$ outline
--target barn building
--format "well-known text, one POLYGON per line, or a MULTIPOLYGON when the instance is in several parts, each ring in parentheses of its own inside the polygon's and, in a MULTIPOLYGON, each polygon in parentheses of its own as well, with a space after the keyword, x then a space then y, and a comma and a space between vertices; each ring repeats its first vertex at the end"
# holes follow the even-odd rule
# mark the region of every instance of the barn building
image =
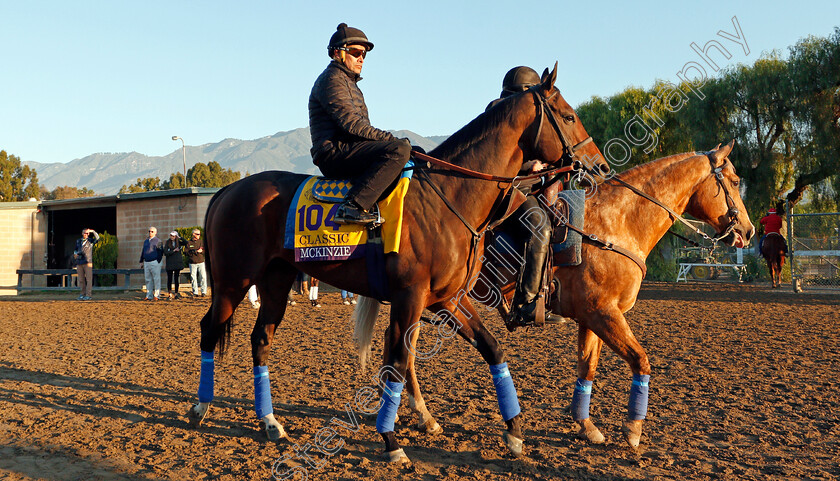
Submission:
MULTIPOLYGON (((203 225, 205 213, 211 198, 219 189, 191 187, 183 189, 50 201, 10 202, 0 203, 0 228, 6 235, 6 240, 0 244, 0 296, 17 294, 17 269, 59 269, 69 267, 75 242, 84 227, 116 235, 119 243, 117 268, 138 268, 142 243, 147 238, 149 225, 158 228, 158 237, 165 240, 169 231, 179 228, 203 225)), ((44 286, 59 281, 44 276, 24 276, 23 286, 44 286)), ((143 283, 142 276, 137 276, 131 284, 139 286, 143 283)))

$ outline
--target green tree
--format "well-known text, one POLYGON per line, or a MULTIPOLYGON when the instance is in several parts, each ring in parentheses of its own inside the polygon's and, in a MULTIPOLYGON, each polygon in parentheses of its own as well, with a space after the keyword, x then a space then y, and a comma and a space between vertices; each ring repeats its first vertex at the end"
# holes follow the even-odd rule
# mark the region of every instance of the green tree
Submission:
POLYGON ((815 186, 815 198, 833 194, 835 204, 840 203, 840 131, 840 27, 836 27, 831 36, 826 38, 810 37, 801 40, 791 48, 789 63, 794 90, 793 112, 796 119, 793 146, 802 153, 797 160, 793 189, 786 197, 793 204, 799 202, 808 186, 815 186))
POLYGON ((161 186, 162 190, 178 189, 186 187, 184 180, 184 176, 181 172, 178 172, 171 174, 168 180, 163 182, 161 186))
POLYGON ((8 154, 5 150, 0 150, 0 201, 8 202, 15 201, 25 201, 31 198, 38 198, 40 191, 36 171, 27 166, 22 165, 20 159, 13 155, 8 154))
POLYGON ((189 169, 187 173, 187 185, 195 187, 223 187, 240 179, 241 175, 240 172, 222 168, 218 162, 212 161, 208 164, 198 163, 189 169))
POLYGON ((42 185, 40 188, 41 200, 58 200, 91 197, 96 195, 94 191, 85 187, 80 188, 69 186, 58 186, 51 191, 42 185))
POLYGON ((136 193, 161 190, 161 183, 158 177, 150 178, 137 179, 136 183, 129 185, 124 185, 119 189, 119 194, 132 193, 136 193))

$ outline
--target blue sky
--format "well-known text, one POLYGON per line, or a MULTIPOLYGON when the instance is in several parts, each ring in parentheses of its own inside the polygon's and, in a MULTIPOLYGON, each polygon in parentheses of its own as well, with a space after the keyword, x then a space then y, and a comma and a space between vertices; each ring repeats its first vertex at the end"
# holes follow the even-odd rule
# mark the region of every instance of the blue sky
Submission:
POLYGON ((326 45, 337 24, 343 21, 362 29, 376 45, 365 64, 360 85, 366 97, 373 125, 385 129, 408 129, 423 135, 449 135, 475 117, 500 91, 502 76, 513 65, 530 65, 539 71, 559 61, 559 88, 573 107, 595 96, 609 96, 629 86, 650 87, 656 78, 676 81, 676 73, 686 62, 698 60, 689 44, 720 40, 733 56, 720 65, 754 62, 764 51, 783 50, 806 35, 827 36, 840 21, 838 0, 789 2, 528 2, 513 10, 509 1, 338 2, 216 1, 73 2, 0 0, 3 40, 0 45, 0 148, 26 161, 65 162, 97 152, 138 152, 152 156, 168 154, 181 146, 170 138, 179 134, 189 146, 217 142, 226 138, 253 139, 308 125, 307 100, 313 81, 327 64, 326 45), (736 44, 716 36, 719 30, 735 33, 731 17, 737 17, 749 47, 749 56, 736 44))

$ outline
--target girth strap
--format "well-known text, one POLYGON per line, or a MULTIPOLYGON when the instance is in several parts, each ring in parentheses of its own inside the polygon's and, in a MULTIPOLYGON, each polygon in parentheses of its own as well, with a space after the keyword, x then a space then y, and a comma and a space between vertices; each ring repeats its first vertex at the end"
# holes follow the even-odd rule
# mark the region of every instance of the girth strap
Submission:
POLYGON ((594 234, 588 234, 581 229, 571 224, 565 223, 566 227, 580 234, 585 239, 595 244, 600 245, 603 249, 613 251, 626 257, 633 261, 641 270, 644 278, 646 275, 647 269, 644 261, 632 252, 618 245, 616 245, 611 242, 600 239, 594 234))

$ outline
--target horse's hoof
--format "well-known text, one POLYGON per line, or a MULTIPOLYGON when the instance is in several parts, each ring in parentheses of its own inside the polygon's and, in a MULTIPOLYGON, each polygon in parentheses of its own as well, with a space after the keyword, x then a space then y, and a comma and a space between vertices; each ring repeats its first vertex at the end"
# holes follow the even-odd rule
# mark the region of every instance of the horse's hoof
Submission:
POLYGON ((273 441, 277 441, 282 438, 285 438, 287 435, 282 425, 267 424, 264 429, 268 440, 273 441))
POLYGON ((642 430, 643 420, 625 420, 622 425, 622 432, 627 443, 634 451, 638 451, 642 430))
POLYGON ((524 440, 516 437, 505 431, 503 434, 503 439, 505 444, 514 456, 518 457, 522 456, 524 444, 524 440))
POLYGON ((273 414, 269 414, 260 419, 260 424, 264 426, 264 430, 269 441, 276 441, 281 438, 286 437, 286 433, 284 429, 280 423, 274 418, 273 414))
POLYGON ((430 419, 424 422, 418 423, 417 428, 419 431, 429 435, 437 434, 442 432, 442 428, 434 419, 430 419))
POLYGON ((598 428, 593 424, 590 418, 585 418, 587 419, 576 421, 580 428, 577 435, 581 438, 586 440, 594 444, 602 444, 605 442, 605 438, 598 428))
POLYGON ((189 420, 190 425, 194 428, 198 428, 207 416, 209 409, 209 405, 202 409, 202 407, 199 403, 198 405, 194 405, 188 410, 187 416, 189 420))
POLYGON ((385 453, 388 457, 388 463, 395 463, 399 464, 410 463, 409 459, 402 448, 385 453))

